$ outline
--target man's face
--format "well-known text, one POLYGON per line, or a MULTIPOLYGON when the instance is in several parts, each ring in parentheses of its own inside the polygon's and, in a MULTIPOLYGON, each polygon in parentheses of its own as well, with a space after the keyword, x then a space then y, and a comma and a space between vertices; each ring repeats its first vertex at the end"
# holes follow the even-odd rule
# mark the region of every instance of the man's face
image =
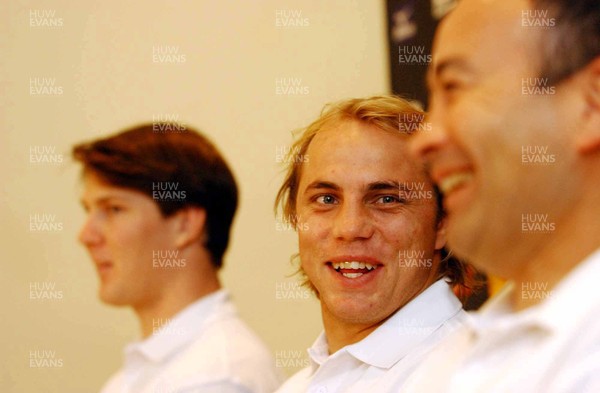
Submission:
POLYGON ((172 220, 162 217, 157 204, 148 196, 139 192, 110 185, 104 182, 95 174, 88 172, 84 177, 84 189, 82 197, 82 203, 87 213, 87 219, 79 234, 79 240, 87 249, 96 267, 100 281, 99 294, 102 301, 115 305, 127 305, 135 307, 146 307, 160 297, 169 279, 169 271, 153 266, 153 253, 174 249, 174 229, 172 220))
POLYGON ((450 247, 461 257, 490 272, 504 277, 513 275, 521 261, 526 261, 547 238, 543 231, 528 231, 537 228, 551 228, 565 213, 575 197, 577 177, 572 170, 573 154, 569 149, 572 142, 564 131, 576 127, 571 117, 569 90, 564 85, 550 86, 538 73, 539 66, 532 59, 540 59, 538 43, 544 29, 530 26, 536 22, 526 0, 463 0, 442 23, 436 35, 429 77, 431 103, 429 117, 433 131, 420 133, 411 140, 412 150, 427 161, 431 176, 444 194, 444 205, 448 215, 448 239, 450 247))
POLYGON ((299 248, 302 267, 319 294, 323 313, 345 323, 371 325, 378 324, 417 295, 435 280, 439 261, 434 251, 443 247, 445 239, 437 232, 435 195, 431 185, 419 164, 407 158, 408 152, 406 142, 401 135, 395 135, 357 121, 347 121, 322 129, 312 140, 307 151, 308 161, 303 164, 299 184, 296 209, 299 221, 299 248))

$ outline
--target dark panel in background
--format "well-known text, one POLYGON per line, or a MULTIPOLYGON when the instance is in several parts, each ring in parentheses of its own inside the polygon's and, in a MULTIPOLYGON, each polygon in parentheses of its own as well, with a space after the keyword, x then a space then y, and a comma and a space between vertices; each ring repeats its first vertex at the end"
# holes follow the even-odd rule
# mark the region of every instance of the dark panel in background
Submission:
POLYGON ((455 0, 387 0, 388 30, 392 92, 408 99, 417 101, 425 108, 427 104, 427 92, 425 82, 426 71, 431 59, 431 48, 435 29, 439 21, 455 4, 455 0))
MULTIPOLYGON (((435 30, 441 18, 449 12, 457 2, 454 0, 387 0, 388 35, 389 43, 392 92, 412 101, 418 102, 423 108, 427 107, 428 100, 425 80, 427 69, 431 60, 431 50, 435 30)), ((465 310, 476 310, 488 299, 489 293, 487 278, 484 274, 474 272, 470 274, 482 285, 473 289, 464 304, 465 310)))

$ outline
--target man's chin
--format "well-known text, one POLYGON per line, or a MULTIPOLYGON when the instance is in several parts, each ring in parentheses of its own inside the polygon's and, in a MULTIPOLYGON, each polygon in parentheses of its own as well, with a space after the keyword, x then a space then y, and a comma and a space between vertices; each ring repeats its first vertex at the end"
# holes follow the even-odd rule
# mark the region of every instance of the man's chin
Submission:
POLYGON ((379 322, 386 317, 379 318, 376 311, 379 307, 373 305, 373 302, 366 299, 360 299, 359 297, 351 298, 341 298, 337 296, 326 296, 325 300, 321 299, 321 305, 327 309, 329 314, 337 320, 347 323, 371 325, 379 322))
POLYGON ((114 306, 128 306, 130 303, 122 296, 116 295, 118 294, 111 293, 105 289, 100 288, 98 296, 101 302, 107 305, 114 306))
POLYGON ((480 251, 482 243, 486 240, 481 236, 489 232, 484 226, 487 225, 485 218, 480 218, 475 214, 468 214, 471 212, 460 212, 449 216, 447 230, 448 245, 454 256, 469 263, 473 263, 473 260, 480 251))

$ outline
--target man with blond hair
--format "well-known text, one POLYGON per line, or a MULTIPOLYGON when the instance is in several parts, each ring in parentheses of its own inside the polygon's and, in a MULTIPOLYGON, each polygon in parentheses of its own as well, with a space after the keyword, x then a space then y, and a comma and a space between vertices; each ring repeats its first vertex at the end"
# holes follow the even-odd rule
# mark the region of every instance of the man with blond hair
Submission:
POLYGON ((408 157, 406 136, 422 126, 423 113, 402 99, 390 95, 364 99, 347 100, 328 106, 319 118, 306 128, 291 150, 287 175, 277 197, 277 203, 298 233, 300 270, 320 301, 324 331, 309 350, 310 365, 289 379, 277 392, 386 392, 398 389, 426 354, 462 325, 465 314, 451 287, 465 286, 463 265, 451 258, 445 258, 445 226, 436 191, 420 164, 408 157))

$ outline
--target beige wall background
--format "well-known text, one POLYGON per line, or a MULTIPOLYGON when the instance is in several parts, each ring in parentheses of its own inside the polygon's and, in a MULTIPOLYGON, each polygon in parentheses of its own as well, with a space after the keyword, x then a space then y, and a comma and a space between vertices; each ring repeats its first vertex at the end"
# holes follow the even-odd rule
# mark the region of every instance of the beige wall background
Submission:
POLYGON ((321 329, 319 303, 298 286, 289 257, 297 250, 296 235, 276 220, 271 206, 282 177, 278 154, 292 142, 291 131, 312 121, 325 103, 338 99, 369 95, 388 91, 388 79, 384 1, 344 0, 171 1, 131 2, 103 1, 10 1, 0 4, 0 119, 1 211, 0 284, 2 292, 0 392, 95 392, 121 364, 122 347, 137 336, 137 323, 130 310, 108 307, 98 302, 95 271, 83 248, 75 240, 84 216, 79 204, 78 167, 70 161, 69 150, 74 143, 111 133, 136 123, 168 118, 200 129, 216 143, 234 169, 241 191, 241 202, 222 276, 245 320, 264 338, 284 372, 291 373, 307 363, 305 351, 321 329), (299 94, 283 94, 291 80, 299 94), (168 52, 176 62, 159 62, 168 52))

